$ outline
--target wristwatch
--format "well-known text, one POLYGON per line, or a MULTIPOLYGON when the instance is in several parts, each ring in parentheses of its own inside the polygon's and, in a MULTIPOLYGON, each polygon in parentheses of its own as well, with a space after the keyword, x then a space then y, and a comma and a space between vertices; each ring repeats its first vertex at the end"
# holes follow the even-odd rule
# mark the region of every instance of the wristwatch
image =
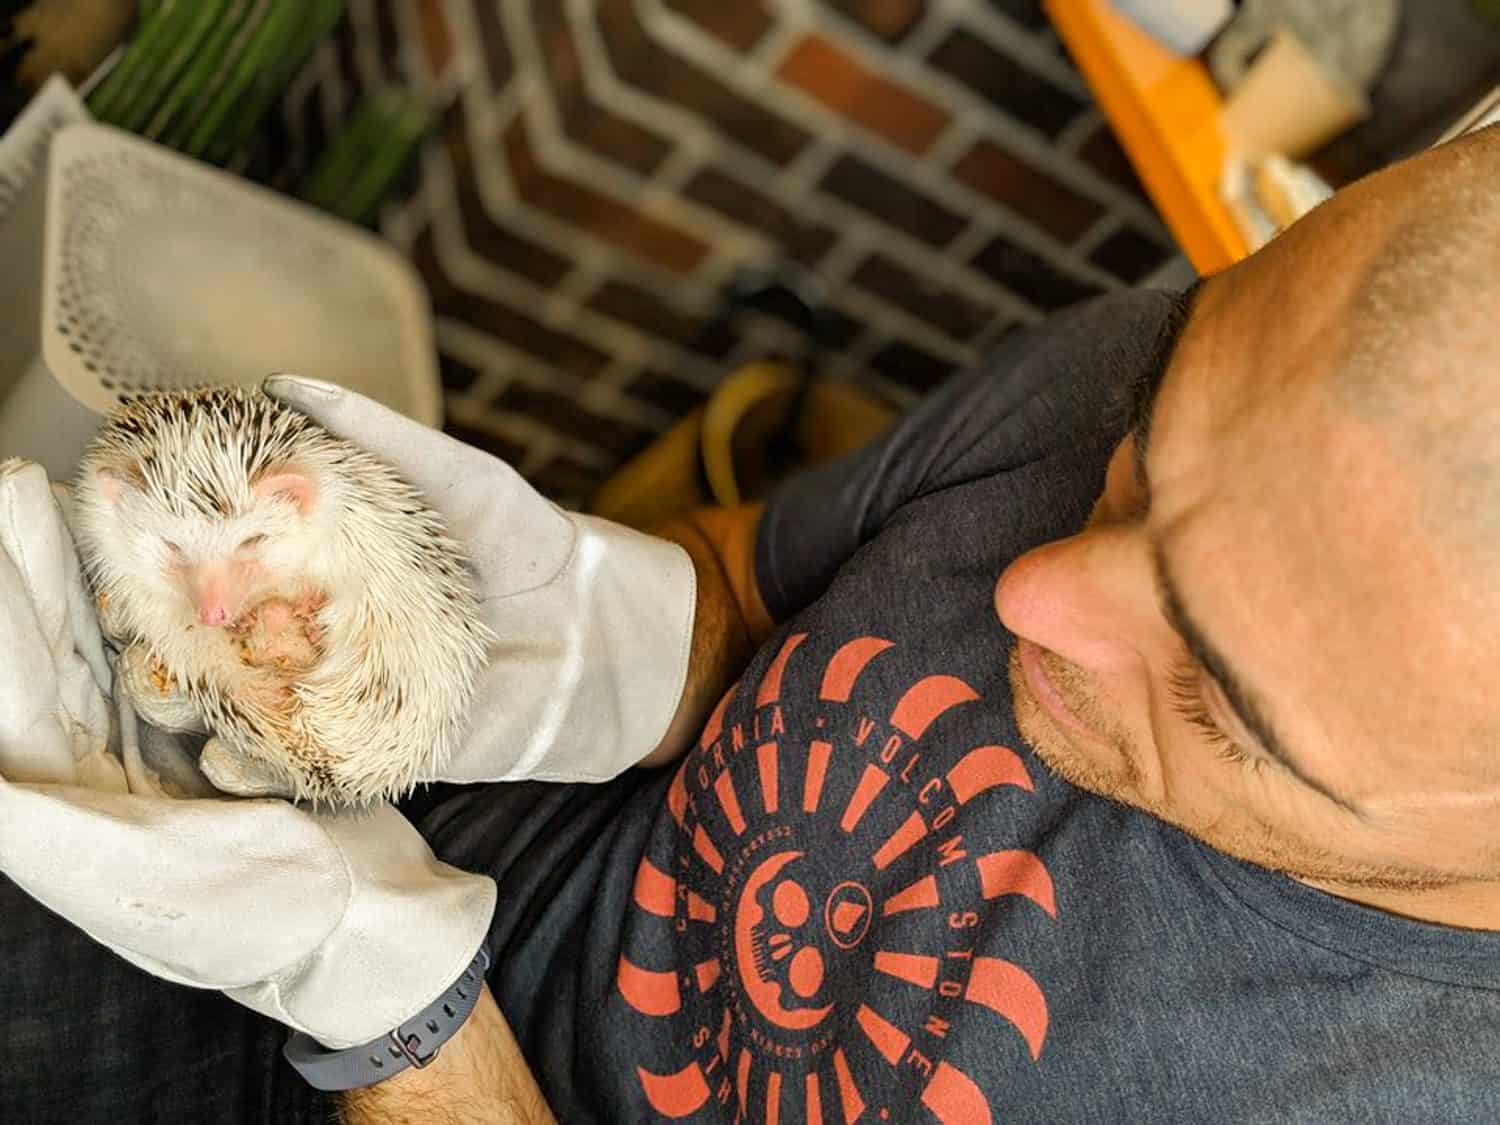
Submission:
POLYGON ((285 1058, 314 1088, 326 1091, 350 1090, 376 1084, 411 1067, 424 1068, 436 1057, 442 1045, 461 1028, 476 1004, 491 959, 483 944, 457 981, 426 1008, 386 1035, 364 1044, 336 1050, 330 1050, 305 1033, 293 1030, 282 1050, 285 1058))

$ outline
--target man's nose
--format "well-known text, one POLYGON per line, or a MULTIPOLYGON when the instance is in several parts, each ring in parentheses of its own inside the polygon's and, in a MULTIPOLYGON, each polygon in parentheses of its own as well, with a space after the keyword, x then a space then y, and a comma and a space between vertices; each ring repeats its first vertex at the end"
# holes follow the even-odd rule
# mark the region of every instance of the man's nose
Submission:
POLYGON ((1019 558, 1001 575, 995 590, 995 609, 1008 630, 1078 665, 1101 670, 1137 661, 1161 625, 1146 536, 1138 521, 1090 528, 1074 536, 1038 547, 1019 558))

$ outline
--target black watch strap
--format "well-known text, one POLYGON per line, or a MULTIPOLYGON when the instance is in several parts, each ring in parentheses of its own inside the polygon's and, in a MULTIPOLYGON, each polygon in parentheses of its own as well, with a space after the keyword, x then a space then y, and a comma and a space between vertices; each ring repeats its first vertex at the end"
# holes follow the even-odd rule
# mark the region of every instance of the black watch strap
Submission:
POLYGON ((475 1007, 490 961, 487 948, 482 946, 456 982, 426 1008, 386 1035, 367 1043, 335 1051, 325 1047, 304 1032, 292 1031, 282 1051, 287 1061, 314 1087, 328 1092, 368 1087, 412 1067, 423 1068, 435 1058, 441 1046, 458 1031, 475 1007))

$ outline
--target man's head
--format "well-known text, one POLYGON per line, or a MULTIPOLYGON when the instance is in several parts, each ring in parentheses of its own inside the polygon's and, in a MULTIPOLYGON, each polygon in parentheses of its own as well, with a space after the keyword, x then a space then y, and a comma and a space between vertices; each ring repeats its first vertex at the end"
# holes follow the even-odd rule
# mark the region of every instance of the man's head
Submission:
POLYGON ((1315 882, 1380 894, 1500 882, 1500 532, 1500 128, 1493 128, 1395 166, 1344 191, 1251 258, 1203 283, 1161 378, 1143 390, 1139 422, 1116 451, 1090 522, 1079 535, 1028 552, 1003 574, 995 592, 1000 619, 1020 639, 1010 667, 1019 724, 1045 760, 1074 783, 1150 811, 1225 851, 1315 882))

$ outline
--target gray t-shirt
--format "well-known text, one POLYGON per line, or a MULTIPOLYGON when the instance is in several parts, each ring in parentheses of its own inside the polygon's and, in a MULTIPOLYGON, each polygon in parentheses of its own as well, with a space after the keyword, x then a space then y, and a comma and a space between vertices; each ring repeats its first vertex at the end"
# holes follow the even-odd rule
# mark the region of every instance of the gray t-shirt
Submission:
POLYGON ((1007 338, 979 371, 948 384, 871 448, 788 484, 769 503, 758 542, 758 580, 782 626, 756 657, 679 768, 632 772, 606 786, 517 785, 450 796, 423 822, 440 855, 493 873, 500 885, 491 982, 552 1104, 564 1121, 949 1122, 1500 1122, 1500 936, 1421 924, 1363 908, 1214 852, 1154 818, 1079 791, 1049 773, 1016 732, 1005 668, 1011 641, 992 610, 995 579, 1018 553, 1078 529, 1100 488, 1109 453, 1125 427, 1134 389, 1163 363, 1171 343, 1172 295, 1134 292, 1102 298, 1007 338))

